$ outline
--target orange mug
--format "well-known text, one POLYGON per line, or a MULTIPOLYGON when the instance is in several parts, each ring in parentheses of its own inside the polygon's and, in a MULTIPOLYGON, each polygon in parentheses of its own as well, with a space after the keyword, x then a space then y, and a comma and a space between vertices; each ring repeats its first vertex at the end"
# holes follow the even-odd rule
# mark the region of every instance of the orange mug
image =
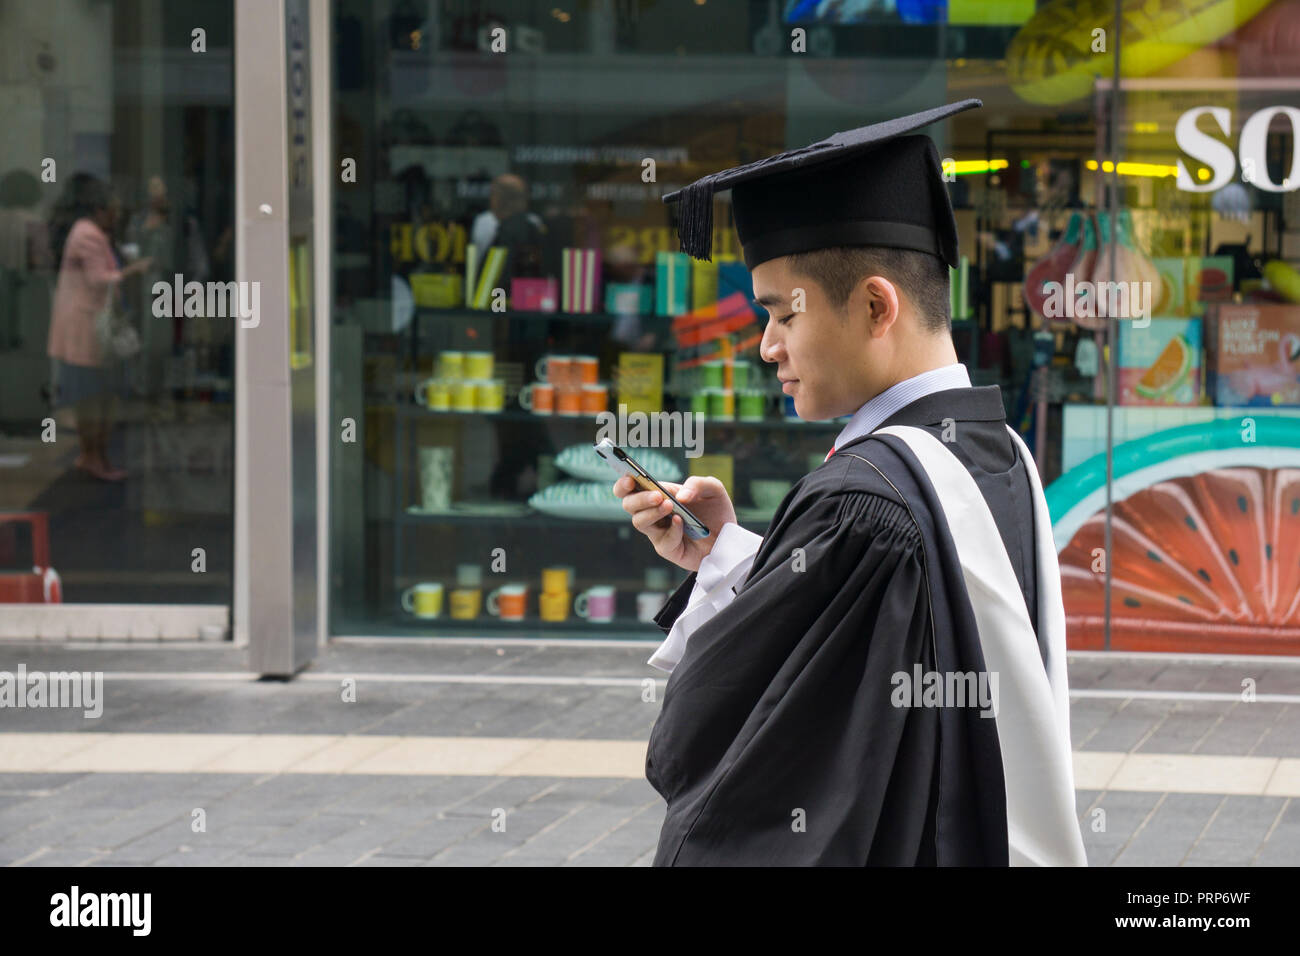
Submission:
POLYGON ((488 594, 486 601, 488 613, 494 616, 499 616, 502 620, 521 621, 525 617, 527 589, 526 585, 520 584, 509 584, 497 588, 488 594))
POLYGON ((570 386, 557 387, 555 395, 556 412, 562 416, 578 416, 582 414, 582 389, 570 386))
POLYGON ((535 414, 546 415, 554 414, 555 408, 556 387, 547 382, 537 382, 524 386, 518 393, 520 405, 535 414))
POLYGON ((573 357, 569 355, 545 355, 536 362, 534 370, 537 378, 558 387, 571 384, 574 380, 573 357))
POLYGON ((607 410, 608 402, 608 387, 603 384, 583 384, 581 388, 581 409, 583 413, 596 414, 607 410))
POLYGON ((598 383, 598 357, 588 355, 574 355, 572 359, 571 369, 572 383, 578 385, 598 383))

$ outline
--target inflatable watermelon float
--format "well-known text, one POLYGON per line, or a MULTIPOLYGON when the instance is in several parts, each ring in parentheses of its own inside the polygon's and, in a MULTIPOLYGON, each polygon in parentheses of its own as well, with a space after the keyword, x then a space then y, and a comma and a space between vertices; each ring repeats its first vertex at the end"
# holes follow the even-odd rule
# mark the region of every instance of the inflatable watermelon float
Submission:
MULTIPOLYGON (((1300 419, 1251 414, 1244 409, 1242 416, 1170 429, 1117 445, 1114 450, 1111 571, 1111 650, 1300 654, 1300 419), (1247 417, 1255 423, 1253 436, 1242 425, 1247 417)), ((1059 555, 1069 648, 1102 649, 1104 642, 1105 596, 1104 550, 1105 456, 1102 452, 1065 474, 1045 490, 1059 555)))

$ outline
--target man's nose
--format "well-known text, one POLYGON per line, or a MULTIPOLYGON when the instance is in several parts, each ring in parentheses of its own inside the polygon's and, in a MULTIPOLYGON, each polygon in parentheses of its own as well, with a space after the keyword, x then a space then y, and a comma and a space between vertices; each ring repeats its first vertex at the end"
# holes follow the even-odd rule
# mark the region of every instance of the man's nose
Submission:
POLYGON ((773 319, 768 319, 760 345, 760 358, 764 361, 770 363, 775 363, 779 360, 775 357, 774 351, 776 344, 776 335, 774 328, 778 323, 773 319))

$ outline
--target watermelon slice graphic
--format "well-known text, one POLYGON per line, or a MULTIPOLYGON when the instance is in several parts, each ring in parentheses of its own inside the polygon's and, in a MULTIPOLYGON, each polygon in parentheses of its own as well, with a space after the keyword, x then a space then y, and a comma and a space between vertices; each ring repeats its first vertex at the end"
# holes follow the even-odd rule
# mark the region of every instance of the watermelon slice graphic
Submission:
MULTIPOLYGON (((1300 654, 1300 419, 1252 415, 1253 435, 1238 417, 1166 430, 1115 446, 1111 570, 1112 580, 1111 649, 1119 650, 1215 652, 1258 654, 1300 654)), ((1067 644, 1077 650, 1103 647, 1105 610, 1104 555, 1105 455, 1100 453, 1067 473, 1045 490, 1058 549, 1067 624, 1067 644)))

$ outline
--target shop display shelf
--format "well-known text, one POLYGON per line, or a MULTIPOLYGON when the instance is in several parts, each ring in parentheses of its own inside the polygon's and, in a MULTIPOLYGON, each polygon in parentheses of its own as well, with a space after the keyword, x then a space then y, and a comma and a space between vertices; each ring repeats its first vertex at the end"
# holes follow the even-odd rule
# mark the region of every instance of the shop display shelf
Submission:
MULTIPOLYGON (((481 636, 504 637, 529 637, 541 632, 555 637, 600 639, 612 635, 633 637, 641 635, 662 640, 663 632, 652 622, 643 622, 632 616, 617 616, 609 621, 591 622, 572 614, 565 620, 557 621, 544 620, 534 612, 519 620, 503 621, 484 612, 474 618, 464 619, 451 618, 445 609, 437 618, 420 618, 404 614, 390 617, 390 626, 400 633, 406 634, 434 629, 439 637, 474 637, 481 636)), ((530 593, 529 600, 535 603, 537 595, 530 593)))
MULTIPOLYGON (((398 419, 509 421, 526 421, 542 423, 573 423, 591 428, 596 426, 595 416, 591 413, 573 416, 557 415, 540 415, 520 409, 505 409, 497 412, 477 411, 431 411, 412 402, 398 402, 394 406, 398 419)), ((706 416, 704 423, 709 428, 722 426, 734 428, 810 431, 840 431, 847 421, 810 421, 774 417, 757 420, 711 418, 706 416)))
MULTIPOLYGON (((395 522, 405 525, 456 525, 471 526, 491 524, 493 534, 499 534, 499 524, 504 523, 530 531, 567 528, 588 533, 593 526, 604 526, 614 530, 631 528, 630 521, 624 516, 618 520, 611 518, 575 518, 550 515, 535 511, 520 514, 514 511, 497 515, 482 513, 428 512, 403 510, 395 514, 395 522)), ((773 513, 763 513, 758 508, 738 508, 738 524, 751 530, 766 530, 773 513)))
MULTIPOLYGON (((666 412, 689 413, 696 374, 673 364, 672 316, 490 310, 416 307, 409 326, 381 342, 399 356, 374 377, 389 386, 368 404, 395 425, 397 485, 392 520, 394 586, 404 581, 416 584, 444 563, 444 544, 471 554, 485 540, 519 553, 519 571, 531 581, 536 550, 566 556, 580 578, 614 570, 603 557, 626 548, 640 538, 621 509, 533 510, 519 501, 470 501, 431 513, 420 509, 419 475, 413 474, 420 437, 437 433, 444 445, 483 448, 493 435, 549 436, 557 448, 593 441, 599 428, 618 413, 618 368, 606 341, 623 320, 656 337, 644 350, 664 354, 662 389, 657 405, 666 412), (529 379, 533 352, 588 353, 616 366, 609 374, 608 415, 538 415, 516 404, 522 377, 529 379), (505 407, 497 411, 431 410, 415 401, 411 391, 424 381, 429 358, 447 350, 493 350, 497 360, 496 371, 505 384, 505 407), (584 345, 557 346, 552 338, 584 345)), ((625 597, 640 590, 639 575, 658 561, 647 546, 620 571, 631 580, 616 582, 620 615, 607 622, 589 622, 570 613, 565 621, 542 620, 532 587, 525 619, 506 622, 482 612, 473 619, 450 618, 448 604, 437 618, 419 618, 394 608, 388 626, 397 635, 508 637, 540 634, 557 638, 662 638, 657 625, 639 619, 625 597)), ((774 407, 760 420, 700 418, 720 446, 762 442, 802 445, 797 433, 806 432, 812 444, 828 446, 848 419, 814 422, 784 417, 774 407)), ((736 506, 738 524, 760 535, 767 532, 774 510, 736 506)), ((757 362, 751 362, 751 386, 764 389, 774 401, 782 397, 757 362)), ((741 488, 748 474, 735 475, 741 488)))
POLYGON ((543 321, 559 321, 567 323, 583 323, 601 325, 609 325, 622 320, 639 319, 645 322, 658 322, 667 326, 675 317, 649 314, 593 312, 579 313, 555 311, 536 311, 509 309, 499 312, 488 309, 474 309, 462 307, 452 307, 444 308, 424 306, 416 306, 415 315, 421 319, 443 318, 448 319, 468 319, 499 318, 514 321, 538 322, 543 321))

